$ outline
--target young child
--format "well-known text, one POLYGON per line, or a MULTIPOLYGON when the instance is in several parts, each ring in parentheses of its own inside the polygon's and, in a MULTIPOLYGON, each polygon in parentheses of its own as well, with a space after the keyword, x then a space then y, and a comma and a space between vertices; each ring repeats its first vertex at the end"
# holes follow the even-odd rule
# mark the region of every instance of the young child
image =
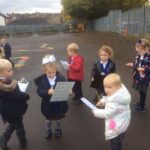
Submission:
POLYGON ((25 113, 27 109, 27 105, 28 106, 26 102, 29 98, 29 95, 25 93, 21 92, 19 88, 16 80, 12 79, 13 76, 12 65, 8 60, 4 59, 0 59, 0 112, 4 123, 8 122, 8 125, 2 136, 0 136, 0 147, 5 150, 8 150, 7 142, 8 142, 14 130, 16 130, 16 133, 20 143, 21 147, 23 147, 26 145, 27 141, 25 134, 25 132, 23 122, 23 116, 25 113))
POLYGON ((132 85, 135 90, 139 91, 139 93, 140 97, 139 102, 136 103, 134 107, 134 111, 137 112, 145 112, 145 108, 146 94, 148 89, 150 78, 150 52, 149 54, 150 46, 150 42, 146 39, 141 39, 136 43, 135 48, 137 52, 137 57, 136 55, 135 59, 133 63, 127 63, 126 65, 133 68, 133 85, 132 85))
POLYGON ((5 58, 4 48, 0 46, 0 59, 3 58, 5 58))
POLYGON ((111 59, 113 56, 113 52, 112 48, 111 48, 108 46, 105 45, 103 46, 99 49, 98 56, 99 54, 99 60, 96 61, 93 66, 92 72, 91 87, 94 88, 95 88, 96 92, 95 98, 92 100, 95 102, 97 102, 99 98, 103 95, 105 95, 103 84, 103 79, 110 73, 114 73, 116 70, 115 64, 111 59))
POLYGON ((83 96, 82 89, 82 82, 84 78, 84 58, 80 55, 78 53, 79 48, 78 44, 74 43, 72 43, 67 46, 68 57, 69 55, 68 64, 68 71, 67 75, 68 77, 68 81, 73 81, 75 82, 74 86, 72 90, 75 95, 73 99, 74 101, 75 99, 76 104, 81 104, 81 102, 80 98, 84 97, 83 96))
POLYGON ((60 82, 65 81, 65 79, 58 71, 55 60, 53 58, 55 57, 51 57, 51 54, 50 56, 46 56, 44 57, 42 62, 43 66, 43 70, 44 74, 35 80, 36 85, 38 86, 37 91, 38 95, 42 98, 41 107, 41 111, 45 118, 46 118, 45 125, 46 129, 46 133, 45 137, 46 139, 50 139, 52 136, 52 132, 51 125, 53 120, 56 121, 55 137, 58 138, 60 138, 62 134, 61 125, 61 118, 65 117, 65 114, 68 110, 68 105, 67 101, 65 101, 51 102, 51 97, 55 90, 55 85, 56 87, 57 82, 62 81, 60 82))
POLYGON ((14 64, 10 58, 11 56, 11 48, 10 44, 6 41, 6 38, 2 37, 0 40, 0 46, 3 47, 4 51, 4 53, 5 59, 9 60, 12 64, 14 68, 14 64))
POLYGON ((104 86, 105 92, 107 96, 105 96, 95 105, 98 106, 105 106, 105 108, 103 109, 95 109, 94 108, 93 113, 95 117, 105 119, 105 136, 106 140, 109 140, 111 145, 111 150, 122 150, 122 142, 124 138, 125 133, 130 123, 131 115, 130 107, 131 97, 129 92, 122 82, 119 75, 114 73, 107 75, 104 79, 104 86))

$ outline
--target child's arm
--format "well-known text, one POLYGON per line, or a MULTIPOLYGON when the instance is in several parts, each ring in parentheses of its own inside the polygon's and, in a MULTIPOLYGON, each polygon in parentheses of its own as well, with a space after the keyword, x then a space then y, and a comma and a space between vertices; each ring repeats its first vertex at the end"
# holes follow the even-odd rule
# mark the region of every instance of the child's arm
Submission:
POLYGON ((42 83, 38 85, 37 92, 40 97, 46 98, 50 96, 48 93, 48 90, 50 89, 45 88, 45 87, 42 83))
POLYGON ((110 73, 115 73, 116 71, 116 64, 114 63, 112 63, 112 67, 110 71, 110 73))
POLYGON ((97 67, 96 62, 95 62, 92 69, 91 74, 91 81, 94 81, 94 78, 97 71, 97 67))
POLYGON ((79 58, 77 59, 72 63, 74 64, 69 64, 69 69, 76 71, 79 71, 83 65, 83 58, 79 58))
POLYGON ((126 66, 131 67, 133 67, 133 63, 126 63, 126 66))
POLYGON ((115 114, 117 111, 117 106, 113 104, 109 106, 104 107, 106 108, 104 109, 96 109, 92 110, 93 113, 95 117, 100 118, 106 119, 110 118, 115 115, 115 114))

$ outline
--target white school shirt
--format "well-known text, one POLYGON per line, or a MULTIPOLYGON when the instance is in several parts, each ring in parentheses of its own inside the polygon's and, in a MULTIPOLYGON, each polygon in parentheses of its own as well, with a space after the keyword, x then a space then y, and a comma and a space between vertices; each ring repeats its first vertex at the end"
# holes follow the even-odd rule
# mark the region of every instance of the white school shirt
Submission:
POLYGON ((109 61, 104 62, 100 61, 101 64, 103 64, 103 68, 105 69, 108 62, 109 61))
POLYGON ((51 86, 52 89, 53 87, 54 86, 56 81, 54 80, 56 80, 56 76, 55 76, 52 78, 50 78, 47 76, 49 83, 51 86))

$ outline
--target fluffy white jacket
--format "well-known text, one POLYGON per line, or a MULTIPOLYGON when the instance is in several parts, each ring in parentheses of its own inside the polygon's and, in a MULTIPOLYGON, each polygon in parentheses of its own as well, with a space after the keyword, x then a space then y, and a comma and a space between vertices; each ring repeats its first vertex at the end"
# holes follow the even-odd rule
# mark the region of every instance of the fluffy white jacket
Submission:
POLYGON ((102 101, 105 105, 105 108, 103 109, 97 109, 93 110, 94 115, 98 118, 102 118, 105 119, 105 136, 106 140, 108 140, 116 137, 120 134, 124 132, 125 132, 128 127, 130 123, 131 115, 130 104, 131 100, 131 96, 129 92, 125 86, 123 85, 122 84, 121 88, 116 91, 113 95, 109 96, 107 96, 103 97, 102 101))

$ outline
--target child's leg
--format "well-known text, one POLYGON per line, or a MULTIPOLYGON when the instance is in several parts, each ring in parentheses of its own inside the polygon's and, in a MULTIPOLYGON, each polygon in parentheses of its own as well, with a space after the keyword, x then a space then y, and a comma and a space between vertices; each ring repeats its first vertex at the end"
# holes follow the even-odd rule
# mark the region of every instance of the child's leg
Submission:
POLYGON ((73 91, 75 94, 75 99, 79 102, 81 102, 80 99, 81 98, 83 97, 82 88, 82 81, 75 81, 74 88, 73 86, 73 91))
POLYGON ((144 92, 140 91, 139 95, 140 93, 140 108, 144 109, 145 105, 146 97, 146 92, 144 92))
POLYGON ((45 137, 46 139, 50 139, 52 135, 51 127, 52 121, 50 120, 46 120, 45 123, 46 134, 45 137))
POLYGON ((111 150, 122 150, 122 142, 124 138, 125 134, 126 133, 123 133, 118 136, 110 140, 111 146, 111 150))
POLYGON ((62 134, 61 127, 61 120, 56 120, 56 124, 55 135, 56 138, 60 138, 62 134))
POLYGON ((12 133, 13 133, 14 129, 14 124, 9 124, 3 134, 0 138, 0 147, 5 150, 8 150, 7 143, 8 142, 10 138, 12 133))
POLYGON ((19 121, 15 122, 15 126, 16 134, 19 140, 21 147, 22 147, 26 146, 27 140, 25 135, 25 131, 24 126, 22 120, 17 120, 19 121))

